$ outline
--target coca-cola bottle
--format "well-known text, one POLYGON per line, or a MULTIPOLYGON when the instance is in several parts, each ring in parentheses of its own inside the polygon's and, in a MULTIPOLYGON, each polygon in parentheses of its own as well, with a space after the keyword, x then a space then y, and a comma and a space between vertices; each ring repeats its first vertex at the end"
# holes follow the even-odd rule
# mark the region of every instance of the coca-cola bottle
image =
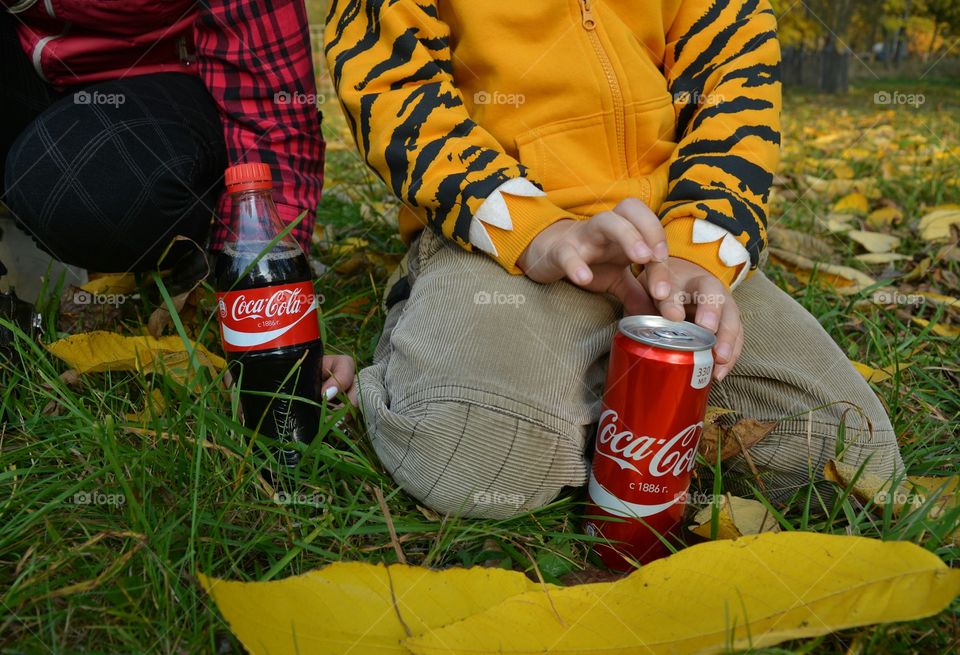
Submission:
MULTIPOLYGON (((288 234, 272 243, 283 227, 271 195, 272 175, 267 164, 251 163, 232 166, 225 171, 225 182, 233 204, 229 234, 215 263, 218 315, 223 346, 235 384, 239 386, 245 425, 281 443, 310 443, 319 431, 319 408, 295 397, 317 401, 320 396, 320 377, 323 348, 319 331, 317 298, 312 284, 308 259, 295 239, 288 234)), ((295 449, 281 446, 276 453, 280 466, 293 467, 299 463, 299 454, 295 449)))

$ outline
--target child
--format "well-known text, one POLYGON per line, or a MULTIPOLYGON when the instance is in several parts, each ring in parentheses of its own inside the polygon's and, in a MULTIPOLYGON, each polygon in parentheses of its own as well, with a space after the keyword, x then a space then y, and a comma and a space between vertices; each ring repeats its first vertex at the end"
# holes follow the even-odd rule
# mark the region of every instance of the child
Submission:
MULTIPOLYGON (((372 366, 360 372, 361 404, 377 454, 398 483, 420 501, 444 514, 502 518, 547 504, 566 486, 581 486, 587 481, 586 445, 598 413, 609 343, 621 314, 654 313, 675 321, 687 318, 717 334, 715 378, 709 403, 779 425, 749 452, 768 496, 780 500, 821 475, 825 461, 836 455, 838 431, 845 430, 844 459, 885 476, 903 468, 892 426, 879 400, 815 319, 759 271, 766 239, 766 201, 779 154, 780 90, 775 18, 767 0, 573 0, 453 2, 432 0, 331 0, 325 50, 344 109, 364 158, 403 202, 399 231, 411 243, 406 268, 388 290, 386 324, 372 366)), ((727 462, 728 488, 745 494, 754 477, 742 456, 727 462)))

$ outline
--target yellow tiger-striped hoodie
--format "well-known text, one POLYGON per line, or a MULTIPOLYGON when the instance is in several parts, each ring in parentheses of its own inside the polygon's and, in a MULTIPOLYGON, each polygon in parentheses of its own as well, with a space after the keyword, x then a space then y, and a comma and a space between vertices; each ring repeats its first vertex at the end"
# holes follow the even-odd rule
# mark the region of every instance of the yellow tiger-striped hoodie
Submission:
POLYGON ((627 196, 641 199, 661 216, 672 255, 699 263, 732 287, 755 267, 766 240, 766 203, 779 152, 780 81, 775 16, 766 0, 331 0, 326 29, 326 54, 336 88, 363 157, 405 204, 399 216, 401 233, 408 239, 427 225, 465 247, 482 249, 513 274, 520 254, 543 228, 563 218, 584 218, 613 207, 627 196))

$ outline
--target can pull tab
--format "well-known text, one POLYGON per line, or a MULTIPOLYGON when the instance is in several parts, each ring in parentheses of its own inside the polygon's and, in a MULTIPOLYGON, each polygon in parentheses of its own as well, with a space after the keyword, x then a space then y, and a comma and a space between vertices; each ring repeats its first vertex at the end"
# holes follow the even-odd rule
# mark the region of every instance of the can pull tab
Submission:
POLYGON ((667 328, 661 328, 653 331, 654 334, 659 337, 665 339, 677 341, 689 341, 693 340, 693 337, 684 331, 667 328))

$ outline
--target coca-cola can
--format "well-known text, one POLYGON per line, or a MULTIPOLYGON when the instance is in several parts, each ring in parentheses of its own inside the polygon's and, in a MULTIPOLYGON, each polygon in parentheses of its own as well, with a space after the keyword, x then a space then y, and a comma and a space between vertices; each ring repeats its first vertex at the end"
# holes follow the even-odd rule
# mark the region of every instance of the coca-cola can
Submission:
POLYGON ((669 321, 659 316, 623 317, 613 340, 601 414, 597 431, 588 490, 590 504, 587 509, 586 533, 604 538, 593 547, 606 565, 617 570, 631 569, 630 558, 644 564, 671 552, 663 541, 671 541, 682 522, 688 490, 702 432, 713 367, 712 349, 717 339, 712 333, 692 323, 669 321))

